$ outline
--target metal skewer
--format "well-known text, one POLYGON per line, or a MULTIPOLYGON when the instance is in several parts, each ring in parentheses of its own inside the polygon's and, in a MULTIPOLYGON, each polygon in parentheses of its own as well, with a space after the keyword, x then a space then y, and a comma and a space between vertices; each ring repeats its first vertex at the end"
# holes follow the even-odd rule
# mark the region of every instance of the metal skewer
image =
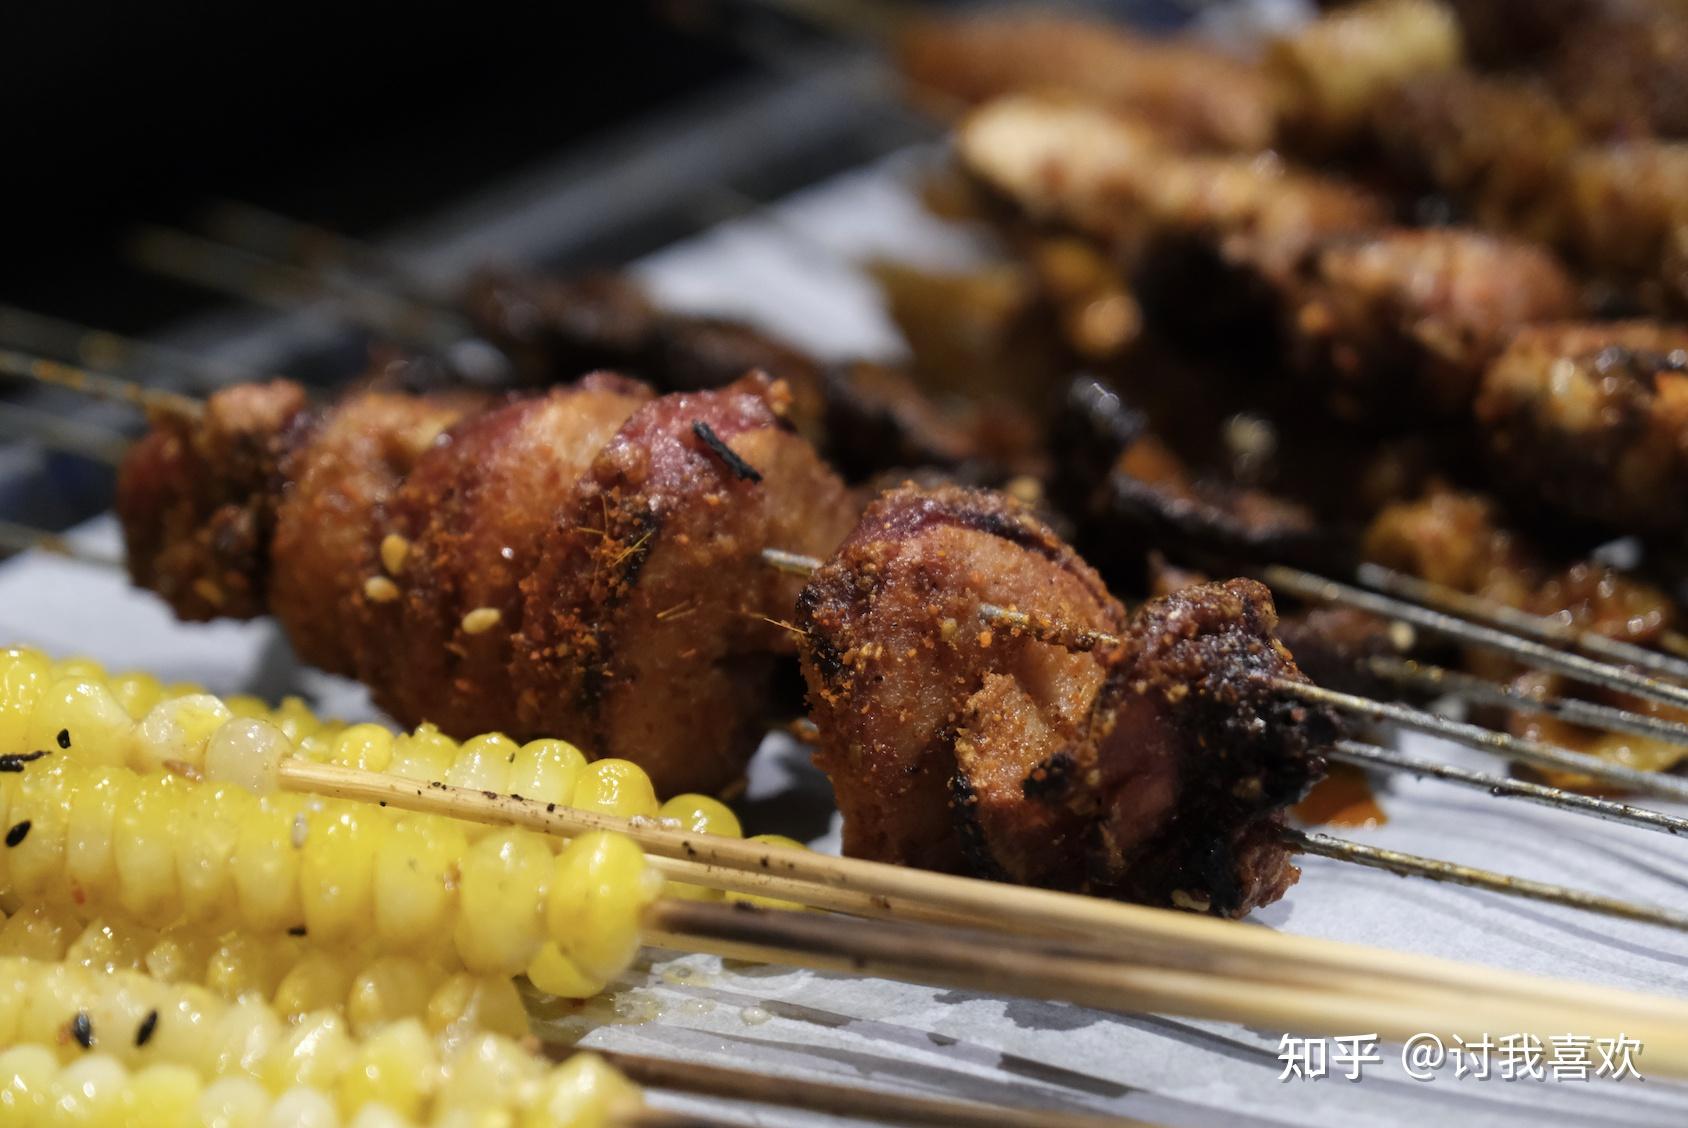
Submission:
POLYGON ((1515 798, 1577 813, 1674 835, 1688 834, 1688 818, 1512 778, 1490 775, 1454 766, 1410 757, 1379 746, 1348 740, 1337 741, 1327 754, 1329 758, 1361 767, 1411 774, 1483 790, 1494 797, 1515 798))
POLYGON ((1366 590, 1282 565, 1268 565, 1260 570, 1260 576, 1269 586, 1317 602, 1345 604, 1388 618, 1397 619, 1460 642, 1502 652, 1522 662, 1585 682, 1688 709, 1688 687, 1658 680, 1642 673, 1613 666, 1577 654, 1565 653, 1548 644, 1379 593, 1366 590))
POLYGON ((147 365, 172 373, 190 375, 204 389, 265 377, 241 366, 226 364, 191 353, 11 306, 0 304, 0 342, 28 352, 49 356, 106 372, 125 367, 147 365))
POLYGON ((1554 717, 1571 723, 1688 747, 1688 723, 1570 697, 1535 694, 1468 673, 1406 659, 1375 657, 1365 660, 1364 667, 1372 674, 1389 681, 1435 693, 1447 693, 1471 702, 1554 717))
POLYGON ((1548 617, 1534 615, 1500 603, 1369 563, 1360 565, 1355 572, 1360 583, 1384 593, 1477 621, 1499 626, 1512 633, 1539 641, 1572 647, 1621 665, 1633 666, 1678 679, 1688 680, 1688 661, 1630 643, 1624 642, 1548 617))
POLYGON ((147 387, 141 384, 10 349, 0 348, 0 373, 60 387, 93 397, 127 403, 149 410, 155 410, 192 419, 199 419, 205 410, 201 401, 177 392, 147 387))
POLYGON ((1560 886, 1341 839, 1318 833, 1285 828, 1280 832, 1283 841, 1292 848, 1307 853, 1390 872, 1479 888, 1520 898, 1565 906, 1585 911, 1688 931, 1688 915, 1560 886))
POLYGON ((0 437, 23 443, 33 443, 45 448, 111 466, 120 464, 129 441, 121 434, 101 428, 88 426, 60 416, 8 402, 0 402, 0 437))
POLYGON ((122 560, 91 551, 76 544, 60 534, 44 531, 0 519, 0 551, 17 552, 36 550, 101 567, 122 570, 125 566, 122 560))
POLYGON ((1278 692, 1365 718, 1440 737, 1482 751, 1517 759, 1535 766, 1581 774, 1631 790, 1688 802, 1688 779, 1621 766, 1590 755, 1448 719, 1404 705, 1382 701, 1283 678, 1267 678, 1265 682, 1278 692))

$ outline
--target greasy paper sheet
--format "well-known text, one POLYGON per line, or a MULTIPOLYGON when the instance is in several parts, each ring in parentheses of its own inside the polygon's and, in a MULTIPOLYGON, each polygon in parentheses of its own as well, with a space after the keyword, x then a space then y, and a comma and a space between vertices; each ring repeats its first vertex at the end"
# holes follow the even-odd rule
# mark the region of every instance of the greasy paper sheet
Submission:
MULTIPOLYGON (((1392 1046, 1358 1084, 1335 1078, 1279 1083, 1278 1032, 1179 1019, 1119 1017, 1065 1005, 982 997, 960 992, 650 954, 650 963, 623 981, 613 998, 559 1022, 559 1029, 586 1033, 585 1044, 997 1102, 1105 1110, 1175 1125, 1535 1125, 1688 1123, 1688 1087, 1655 1081, 1454 1081, 1451 1066, 1430 1083, 1408 1079, 1392 1046)), ((923 215, 910 192, 916 158, 911 156, 822 185, 765 214, 729 225, 647 260, 639 272, 672 305, 749 316, 826 355, 894 354, 898 339, 869 283, 850 262, 875 253, 933 265, 962 265, 977 253, 966 234, 923 215)), ((1239 927, 1266 927, 1661 993, 1688 995, 1688 935, 1381 874, 1314 858, 1292 894, 1239 927)), ((367 699, 358 687, 295 668, 280 636, 266 623, 183 626, 112 571, 31 553, 0 567, 0 639, 95 656, 112 668, 145 668, 164 678, 201 681, 219 692, 307 693, 324 713, 366 716, 367 699)), ((1386 827, 1346 833, 1366 841, 1655 903, 1682 906, 1688 887, 1688 843, 1426 782, 1397 779, 1385 784, 1386 827)), ((836 849, 836 830, 825 783, 791 743, 771 738, 758 757, 742 812, 751 831, 784 831, 836 849)), ((1410 752, 1494 768, 1477 755, 1414 737, 1410 752)), ((104 518, 81 534, 115 553, 115 528, 104 518)), ((757 1124, 824 1124, 829 1120, 769 1111, 757 1124)))

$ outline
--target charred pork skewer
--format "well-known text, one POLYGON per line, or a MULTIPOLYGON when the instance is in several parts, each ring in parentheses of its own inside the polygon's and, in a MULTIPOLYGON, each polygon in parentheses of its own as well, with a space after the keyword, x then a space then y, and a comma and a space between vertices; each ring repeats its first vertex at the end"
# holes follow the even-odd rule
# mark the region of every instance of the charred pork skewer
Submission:
POLYGON ((275 614, 308 661, 364 679, 383 708, 409 725, 429 720, 449 732, 579 733, 597 752, 639 761, 666 792, 719 789, 735 781, 761 733, 756 723, 777 658, 793 646, 777 622, 793 604, 798 584, 762 568, 756 552, 770 543, 823 552, 844 535, 853 511, 840 482, 783 420, 783 386, 759 376, 720 390, 659 396, 630 380, 599 374, 573 386, 479 410, 460 395, 359 394, 321 410, 308 406, 300 388, 285 382, 230 388, 207 401, 202 422, 163 416, 127 457, 118 492, 132 575, 187 619, 275 614))

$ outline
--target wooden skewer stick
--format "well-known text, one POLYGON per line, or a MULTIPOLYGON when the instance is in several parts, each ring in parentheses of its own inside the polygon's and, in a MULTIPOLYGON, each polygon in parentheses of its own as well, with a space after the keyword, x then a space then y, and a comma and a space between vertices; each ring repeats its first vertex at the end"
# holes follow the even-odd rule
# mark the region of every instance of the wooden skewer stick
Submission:
MULTIPOLYGON (((1033 1109, 918 1096, 672 1059, 593 1049, 595 1053, 633 1081, 647 1089, 682 1091, 872 1121, 903 1125, 927 1125, 952 1128, 1146 1128, 1146 1122, 1136 1119, 1045 1109, 1033 1109)), ((565 1060, 571 1050, 547 1046, 545 1052, 555 1060, 565 1060)))
POLYGON ((1375 721, 1452 740, 1473 749, 1526 762, 1538 767, 1581 774, 1634 791, 1680 800, 1688 800, 1688 779, 1661 773, 1629 768, 1583 753, 1449 719, 1408 706, 1336 691, 1310 683, 1272 677, 1267 683, 1277 692, 1375 721))
POLYGON ((1459 642, 1498 651, 1531 666, 1556 672, 1588 684, 1596 685, 1682 708, 1688 708, 1688 688, 1641 673, 1557 649, 1553 645, 1467 620, 1448 613, 1280 565, 1270 565, 1260 570, 1261 578, 1274 589, 1318 602, 1338 603, 1369 611, 1382 617, 1400 620, 1459 642))
POLYGON ((1362 666, 1370 673, 1385 680, 1435 693, 1446 693, 1474 703, 1551 716, 1581 726, 1617 732, 1688 747, 1688 723, 1565 696, 1539 695, 1474 675, 1412 660, 1380 656, 1367 659, 1362 666))
POLYGON ((10 349, 0 348, 0 373, 64 388, 97 398, 132 404, 139 407, 196 420, 203 416, 203 405, 199 400, 173 391, 151 388, 141 384, 10 349))
MULTIPOLYGON (((1326 989, 1336 982, 1351 982, 1372 993, 1387 990, 1408 997, 1445 985, 1519 1001, 1541 998, 1550 987, 1536 977, 1236 926, 1218 919, 1030 887, 1008 885, 757 842, 669 829, 653 819, 635 820, 337 766, 287 758, 279 765, 278 783, 283 789, 390 806, 489 824, 521 827, 564 837, 604 830, 626 834, 652 856, 789 881, 775 895, 809 886, 816 892, 801 899, 826 908, 835 893, 866 899, 871 914, 966 923, 1024 935, 1098 941, 1118 956, 1294 984, 1303 990, 1326 989)), ((1591 1007, 1612 1001, 1608 990, 1578 984, 1552 983, 1553 996, 1591 1007)), ((1688 1005, 1636 995, 1626 1005, 1676 1014, 1688 1005)), ((684 880, 710 885, 707 875, 684 870, 684 880)))
POLYGON ((1374 745, 1348 740, 1338 741, 1328 754, 1331 758, 1362 767, 1429 777, 1481 790, 1493 797, 1514 798, 1576 813, 1673 835, 1688 835, 1688 818, 1521 780, 1475 772, 1455 766, 1413 758, 1374 745))
POLYGON ((1210 972, 1193 972, 1119 961, 1097 961, 1087 949, 1067 949, 1057 942, 980 931, 683 901, 657 901, 645 912, 646 942, 657 947, 1014 996, 1061 1001, 1127 1013, 1171 1013, 1299 1032, 1362 1028, 1386 1040, 1403 1040, 1423 1031, 1469 1039, 1487 1028, 1534 1032, 1544 1040, 1567 1029, 1605 1029, 1616 1019, 1625 1033, 1644 1041, 1650 1067, 1666 1072, 1688 1069, 1688 1003, 1675 1002, 1675 1017, 1650 1014, 1660 999, 1627 1014, 1615 995, 1604 1008, 1586 1010, 1537 999, 1501 998, 1488 991, 1451 991, 1444 984, 1409 996, 1362 990, 1350 993, 1267 980, 1244 982, 1210 972))
POLYGON ((1356 574, 1361 583, 1385 593, 1477 621, 1493 624, 1515 634, 1542 642, 1577 648, 1622 666, 1633 666, 1673 678, 1688 679, 1688 661, 1605 636, 1550 617, 1534 615, 1493 601, 1370 563, 1360 565, 1356 574))

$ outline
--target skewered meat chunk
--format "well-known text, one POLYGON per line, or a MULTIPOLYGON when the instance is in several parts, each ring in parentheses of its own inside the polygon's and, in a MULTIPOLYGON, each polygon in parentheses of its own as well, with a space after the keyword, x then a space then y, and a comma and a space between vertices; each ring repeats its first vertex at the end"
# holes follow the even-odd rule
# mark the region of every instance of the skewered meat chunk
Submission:
POLYGON ((1568 166, 1564 191, 1568 252, 1589 271, 1634 292, 1644 308, 1676 312, 1688 307, 1688 143, 1634 142, 1578 150, 1568 166))
POLYGON ((1367 125, 1370 137, 1389 175, 1406 191, 1438 194, 1451 198, 1478 226, 1557 244, 1565 237, 1561 182, 1572 156, 1583 141, 1578 125, 1538 82, 1455 70, 1416 77, 1380 98, 1367 125))
POLYGON ((1549 253, 1534 245, 1461 228, 1393 231, 1327 243, 1312 256, 1309 277, 1288 331, 1297 367, 1328 387, 1334 411, 1347 418, 1411 418, 1414 414, 1452 415, 1466 411, 1485 368, 1518 329, 1532 322, 1566 318, 1576 313, 1577 295, 1571 279, 1549 253))
POLYGON ((1297 875, 1273 833, 1282 805, 1297 798, 1321 770, 1315 719, 1273 698, 1260 676, 1301 676, 1270 633, 1275 617, 1266 590, 1246 580, 1206 586, 1151 604, 1128 622, 1095 573, 1050 531, 1002 495, 948 488, 927 491, 905 486, 874 501, 836 555, 813 576, 797 604, 804 670, 822 743, 816 760, 832 778, 845 821, 845 849, 857 856, 1235 915, 1279 897, 1297 875), (1075 652, 980 619, 983 603, 1023 608, 1075 629, 1124 634, 1117 653, 1075 652))
POLYGON ((1592 135, 1612 137, 1678 137, 1688 135, 1688 75, 1683 66, 1684 53, 1688 51, 1688 13, 1672 3, 1633 3, 1620 7, 1613 5, 1604 18, 1586 21, 1563 39, 1546 73, 1560 97, 1592 135))
POLYGON ((304 655, 365 682, 380 705, 409 726, 430 720, 457 737, 495 730, 524 737, 563 734, 641 764, 665 792, 724 788, 737 780, 759 734, 757 726, 778 657, 792 653, 789 632, 771 621, 790 612, 799 583, 761 564, 765 545, 823 555, 843 536, 855 512, 843 485, 784 420, 785 386, 756 373, 727 388, 654 398, 648 386, 598 373, 575 385, 482 410, 475 395, 361 392, 320 413, 307 408, 300 388, 283 383, 230 390, 210 401, 203 435, 188 420, 164 419, 138 444, 122 475, 123 510, 136 582, 166 591, 185 616, 276 614, 304 655), (216 603, 200 590, 213 581, 229 594, 216 603))
POLYGON ((823 557, 845 536, 857 512, 850 496, 812 448, 782 422, 779 387, 758 374, 719 391, 671 395, 652 402, 633 415, 592 461, 574 496, 539 541, 536 567, 521 580, 522 616, 511 673, 519 692, 515 712, 523 733, 581 732, 596 753, 632 759, 646 768, 663 793, 718 790, 737 781, 758 740, 779 657, 794 652, 793 631, 784 624, 803 581, 763 564, 760 549, 770 546, 823 557))
POLYGON ((1413 576, 1542 616, 1553 617, 1618 640, 1647 645, 1673 624, 1674 606, 1663 592, 1612 567, 1586 560, 1560 565, 1549 561, 1520 534, 1505 527, 1491 499, 1438 486, 1416 501, 1393 504, 1380 512, 1367 531, 1363 550, 1368 559, 1413 576))
POLYGON ((917 20, 903 33, 899 60, 917 99, 935 94, 968 105, 1024 91, 1062 93, 1161 123, 1172 135, 1217 148, 1254 151, 1270 145, 1275 127, 1271 88, 1257 67, 1194 43, 1142 38, 1101 22, 1048 14, 1008 14, 917 20))
POLYGON ((1447 71, 1459 65, 1463 48, 1454 15, 1438 0, 1368 0, 1337 10, 1272 43, 1266 68, 1280 102, 1281 128, 1298 150, 1332 150, 1351 142, 1367 121, 1373 106, 1393 88, 1417 76, 1447 71))
MULTIPOLYGON (((453 734, 517 730, 512 667, 515 635, 522 629, 521 580, 540 566, 540 539, 572 501, 579 482, 597 452, 652 395, 645 385, 601 373, 538 397, 523 399, 464 420, 421 458, 393 497, 384 529, 409 546, 393 592, 359 590, 359 613, 378 645, 367 648, 359 668, 379 706, 406 725, 430 721, 453 734), (471 629, 496 614, 491 629, 471 629)), ((540 735, 573 735, 574 729, 559 728, 540 735)))
POLYGON ((484 398, 471 393, 418 396, 375 391, 348 395, 319 415, 302 416, 285 441, 288 450, 279 460, 280 491, 271 546, 267 610, 283 623, 299 660, 337 674, 356 677, 362 640, 370 637, 360 606, 369 578, 385 574, 380 547, 370 530, 387 527, 389 502, 416 464, 450 426, 484 406, 484 398))
POLYGON ((124 529, 128 565, 133 582, 158 593, 181 619, 252 618, 265 613, 278 460, 287 448, 283 435, 309 412, 306 391, 295 383, 280 380, 229 388, 209 398, 201 421, 166 414, 154 419, 152 429, 127 452, 120 471, 115 507, 124 529))
POLYGON ((1688 331, 1648 322, 1543 326, 1521 333, 1486 373, 1475 409, 1498 474, 1521 496, 1592 525, 1679 539, 1688 513, 1688 422, 1688 331))

